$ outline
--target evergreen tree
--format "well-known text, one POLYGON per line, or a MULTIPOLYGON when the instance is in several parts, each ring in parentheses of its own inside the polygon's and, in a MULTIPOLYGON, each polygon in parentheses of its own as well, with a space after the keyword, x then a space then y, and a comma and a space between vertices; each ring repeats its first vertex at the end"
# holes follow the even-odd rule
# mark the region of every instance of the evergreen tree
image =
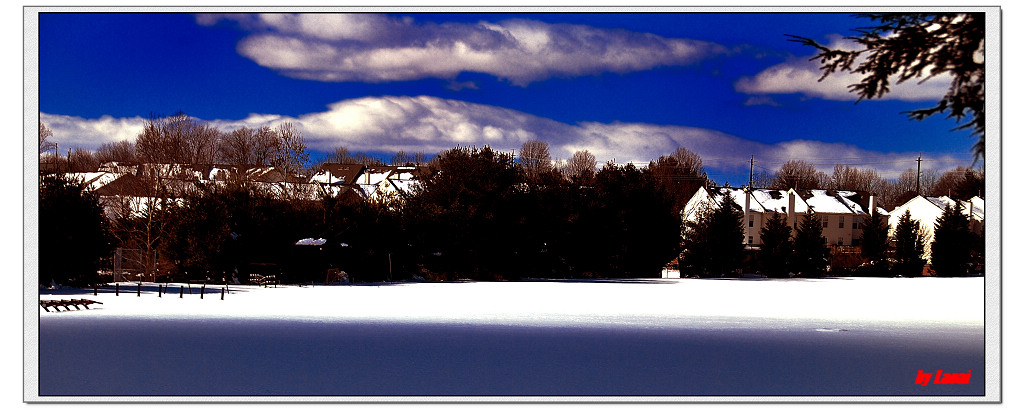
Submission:
POLYGON ((910 277, 916 277, 921 275, 924 264, 923 256, 924 254, 924 236, 918 220, 912 220, 909 209, 900 218, 895 231, 893 241, 894 248, 893 267, 893 273, 896 275, 910 277))
POLYGON ((762 272, 769 278, 789 277, 790 259, 793 253, 792 228, 787 224, 784 216, 774 213, 760 231, 762 245, 758 257, 762 272))
POLYGON ((728 275, 741 264, 743 249, 743 217, 741 209, 730 194, 726 194, 720 204, 715 209, 707 209, 701 213, 696 221, 686 223, 683 227, 681 265, 690 273, 700 276, 710 276, 715 277, 728 275))
POLYGON ((39 284, 48 286, 52 281, 62 285, 84 286, 97 282, 97 271, 101 259, 109 255, 111 251, 111 236, 107 219, 96 195, 86 189, 83 183, 70 180, 58 175, 44 176, 40 181, 39 204, 39 284))
POLYGON ((793 270, 803 277, 819 277, 825 274, 830 251, 823 241, 821 220, 812 212, 804 216, 798 228, 794 242, 793 270))
POLYGON ((967 217, 963 214, 961 202, 957 201, 954 206, 947 206, 942 215, 936 221, 934 228, 933 241, 931 245, 931 261, 933 269, 938 276, 949 277, 958 277, 966 274, 970 260, 970 242, 972 238, 967 217))
POLYGON ((413 232, 413 243, 425 267, 438 278, 496 279, 506 274, 508 267, 515 263, 517 247, 511 237, 515 232, 519 212, 516 208, 523 196, 519 185, 524 178, 521 166, 515 164, 511 154, 496 152, 486 146, 482 149, 458 147, 439 154, 431 163, 430 172, 423 177, 414 196, 409 199, 407 210, 410 228, 413 232))
POLYGON ((888 263, 886 260, 886 251, 888 247, 888 243, 887 239, 889 227, 888 222, 885 220, 875 211, 862 223, 861 254, 867 266, 867 271, 872 274, 876 274, 880 273, 884 275, 888 273, 888 263))

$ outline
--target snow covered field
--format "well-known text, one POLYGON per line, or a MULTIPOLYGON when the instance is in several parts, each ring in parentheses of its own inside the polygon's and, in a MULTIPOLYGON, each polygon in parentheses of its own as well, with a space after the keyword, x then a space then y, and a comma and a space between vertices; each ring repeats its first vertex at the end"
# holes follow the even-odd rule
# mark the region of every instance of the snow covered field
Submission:
POLYGON ((134 396, 578 396, 925 396, 946 395, 977 396, 984 395, 984 278, 940 279, 837 278, 808 280, 744 279, 408 283, 270 287, 232 286, 221 301, 220 286, 209 286, 202 300, 197 286, 180 298, 177 284, 159 297, 156 285, 146 284, 138 297, 135 285, 121 284, 119 297, 110 288, 93 297, 92 291, 53 290, 40 292, 40 299, 83 298, 102 302, 88 310, 39 313, 39 396, 134 396), (971 373, 969 384, 915 385, 919 372, 971 373))

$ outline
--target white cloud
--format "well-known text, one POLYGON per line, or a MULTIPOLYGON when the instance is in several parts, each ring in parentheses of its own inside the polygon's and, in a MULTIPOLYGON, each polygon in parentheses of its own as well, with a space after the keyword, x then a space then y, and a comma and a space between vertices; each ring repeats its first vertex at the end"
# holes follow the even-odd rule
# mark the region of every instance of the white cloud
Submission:
MULTIPOLYGON (((428 96, 408 97, 385 96, 353 99, 332 103, 326 111, 294 117, 270 114, 253 114, 241 120, 211 120, 211 125, 225 132, 241 127, 275 126, 290 121, 302 132, 309 149, 326 153, 340 146, 356 152, 421 152, 432 154, 458 146, 489 146, 500 151, 518 150, 525 141, 536 139, 548 142, 553 159, 567 159, 576 151, 585 149, 594 154, 600 164, 606 161, 647 163, 682 146, 701 155, 706 167, 734 173, 747 171, 746 159, 752 154, 758 160, 808 160, 827 171, 833 163, 872 161, 871 167, 884 177, 894 178, 909 166, 902 164, 887 164, 886 161, 915 159, 918 154, 884 153, 860 148, 854 145, 807 140, 794 140, 772 144, 762 143, 713 130, 693 127, 636 123, 606 123, 590 122, 568 124, 510 109, 428 96)), ((42 114, 42 119, 54 132, 54 138, 63 148, 76 147, 94 149, 103 143, 134 137, 142 128, 143 118, 118 119, 107 116, 97 119, 42 114)), ((932 168, 943 170, 956 166, 959 160, 947 156, 945 161, 933 162, 932 168)), ((944 159, 942 155, 932 155, 931 159, 944 159)))
POLYGON ((41 113, 40 120, 55 134, 47 140, 57 143, 60 151, 77 148, 96 150, 101 144, 125 140, 133 141, 142 130, 145 121, 142 117, 120 118, 105 115, 97 119, 88 119, 76 116, 56 115, 41 113))
POLYGON ((290 77, 323 81, 353 81, 376 82, 413 80, 427 78, 453 79, 461 72, 487 73, 521 86, 551 77, 591 75, 609 72, 622 73, 646 70, 661 66, 692 64, 708 56, 727 51, 722 46, 707 42, 685 39, 664 38, 651 34, 567 24, 551 24, 529 20, 509 20, 496 23, 417 23, 413 19, 371 14, 261 14, 257 15, 201 15, 196 18, 198 24, 211 25, 223 20, 232 20, 251 33, 238 44, 238 53, 290 77))
MULTIPOLYGON (((862 75, 845 72, 834 73, 819 81, 822 74, 818 60, 811 61, 809 56, 791 59, 783 63, 772 66, 751 77, 744 77, 735 82, 735 89, 739 92, 753 95, 776 94, 802 94, 806 96, 831 100, 857 101, 857 95, 850 92, 849 86, 857 83, 862 79, 862 75)), ((918 80, 911 80, 897 84, 895 78, 890 81, 890 91, 879 99, 888 100, 917 101, 930 101, 940 99, 948 89, 952 78, 949 74, 942 74, 922 83, 918 80)), ((833 37, 832 42, 828 47, 849 50, 853 50, 856 46, 850 41, 833 37)))

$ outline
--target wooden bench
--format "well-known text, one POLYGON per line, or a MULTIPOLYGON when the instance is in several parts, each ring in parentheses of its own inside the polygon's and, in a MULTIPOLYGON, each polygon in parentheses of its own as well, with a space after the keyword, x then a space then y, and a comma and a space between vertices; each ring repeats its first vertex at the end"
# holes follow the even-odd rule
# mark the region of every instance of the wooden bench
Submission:
POLYGON ((82 309, 78 306, 83 306, 88 310, 90 304, 102 304, 101 302, 85 299, 62 299, 60 300, 40 300, 40 306, 44 308, 45 311, 50 312, 49 307, 53 307, 55 311, 60 311, 58 307, 64 307, 66 311, 70 311, 70 307, 73 306, 78 310, 82 309))

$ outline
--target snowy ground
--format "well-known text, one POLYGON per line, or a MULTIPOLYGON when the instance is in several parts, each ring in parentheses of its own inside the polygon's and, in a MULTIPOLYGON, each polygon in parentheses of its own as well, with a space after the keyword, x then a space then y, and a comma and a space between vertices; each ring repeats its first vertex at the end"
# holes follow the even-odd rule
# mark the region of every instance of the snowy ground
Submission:
POLYGON ((804 280, 686 280, 474 282, 258 287, 233 285, 221 301, 220 286, 209 286, 202 300, 197 285, 179 299, 179 285, 158 297, 156 285, 145 284, 139 297, 135 285, 122 284, 116 297, 112 287, 94 297, 91 291, 41 291, 40 299, 81 298, 103 302, 88 310, 39 313, 39 396, 760 396, 923 396, 946 395, 977 396, 984 395, 984 278, 940 279, 853 278, 804 280), (917 371, 973 374, 968 385, 916 385, 917 371))

